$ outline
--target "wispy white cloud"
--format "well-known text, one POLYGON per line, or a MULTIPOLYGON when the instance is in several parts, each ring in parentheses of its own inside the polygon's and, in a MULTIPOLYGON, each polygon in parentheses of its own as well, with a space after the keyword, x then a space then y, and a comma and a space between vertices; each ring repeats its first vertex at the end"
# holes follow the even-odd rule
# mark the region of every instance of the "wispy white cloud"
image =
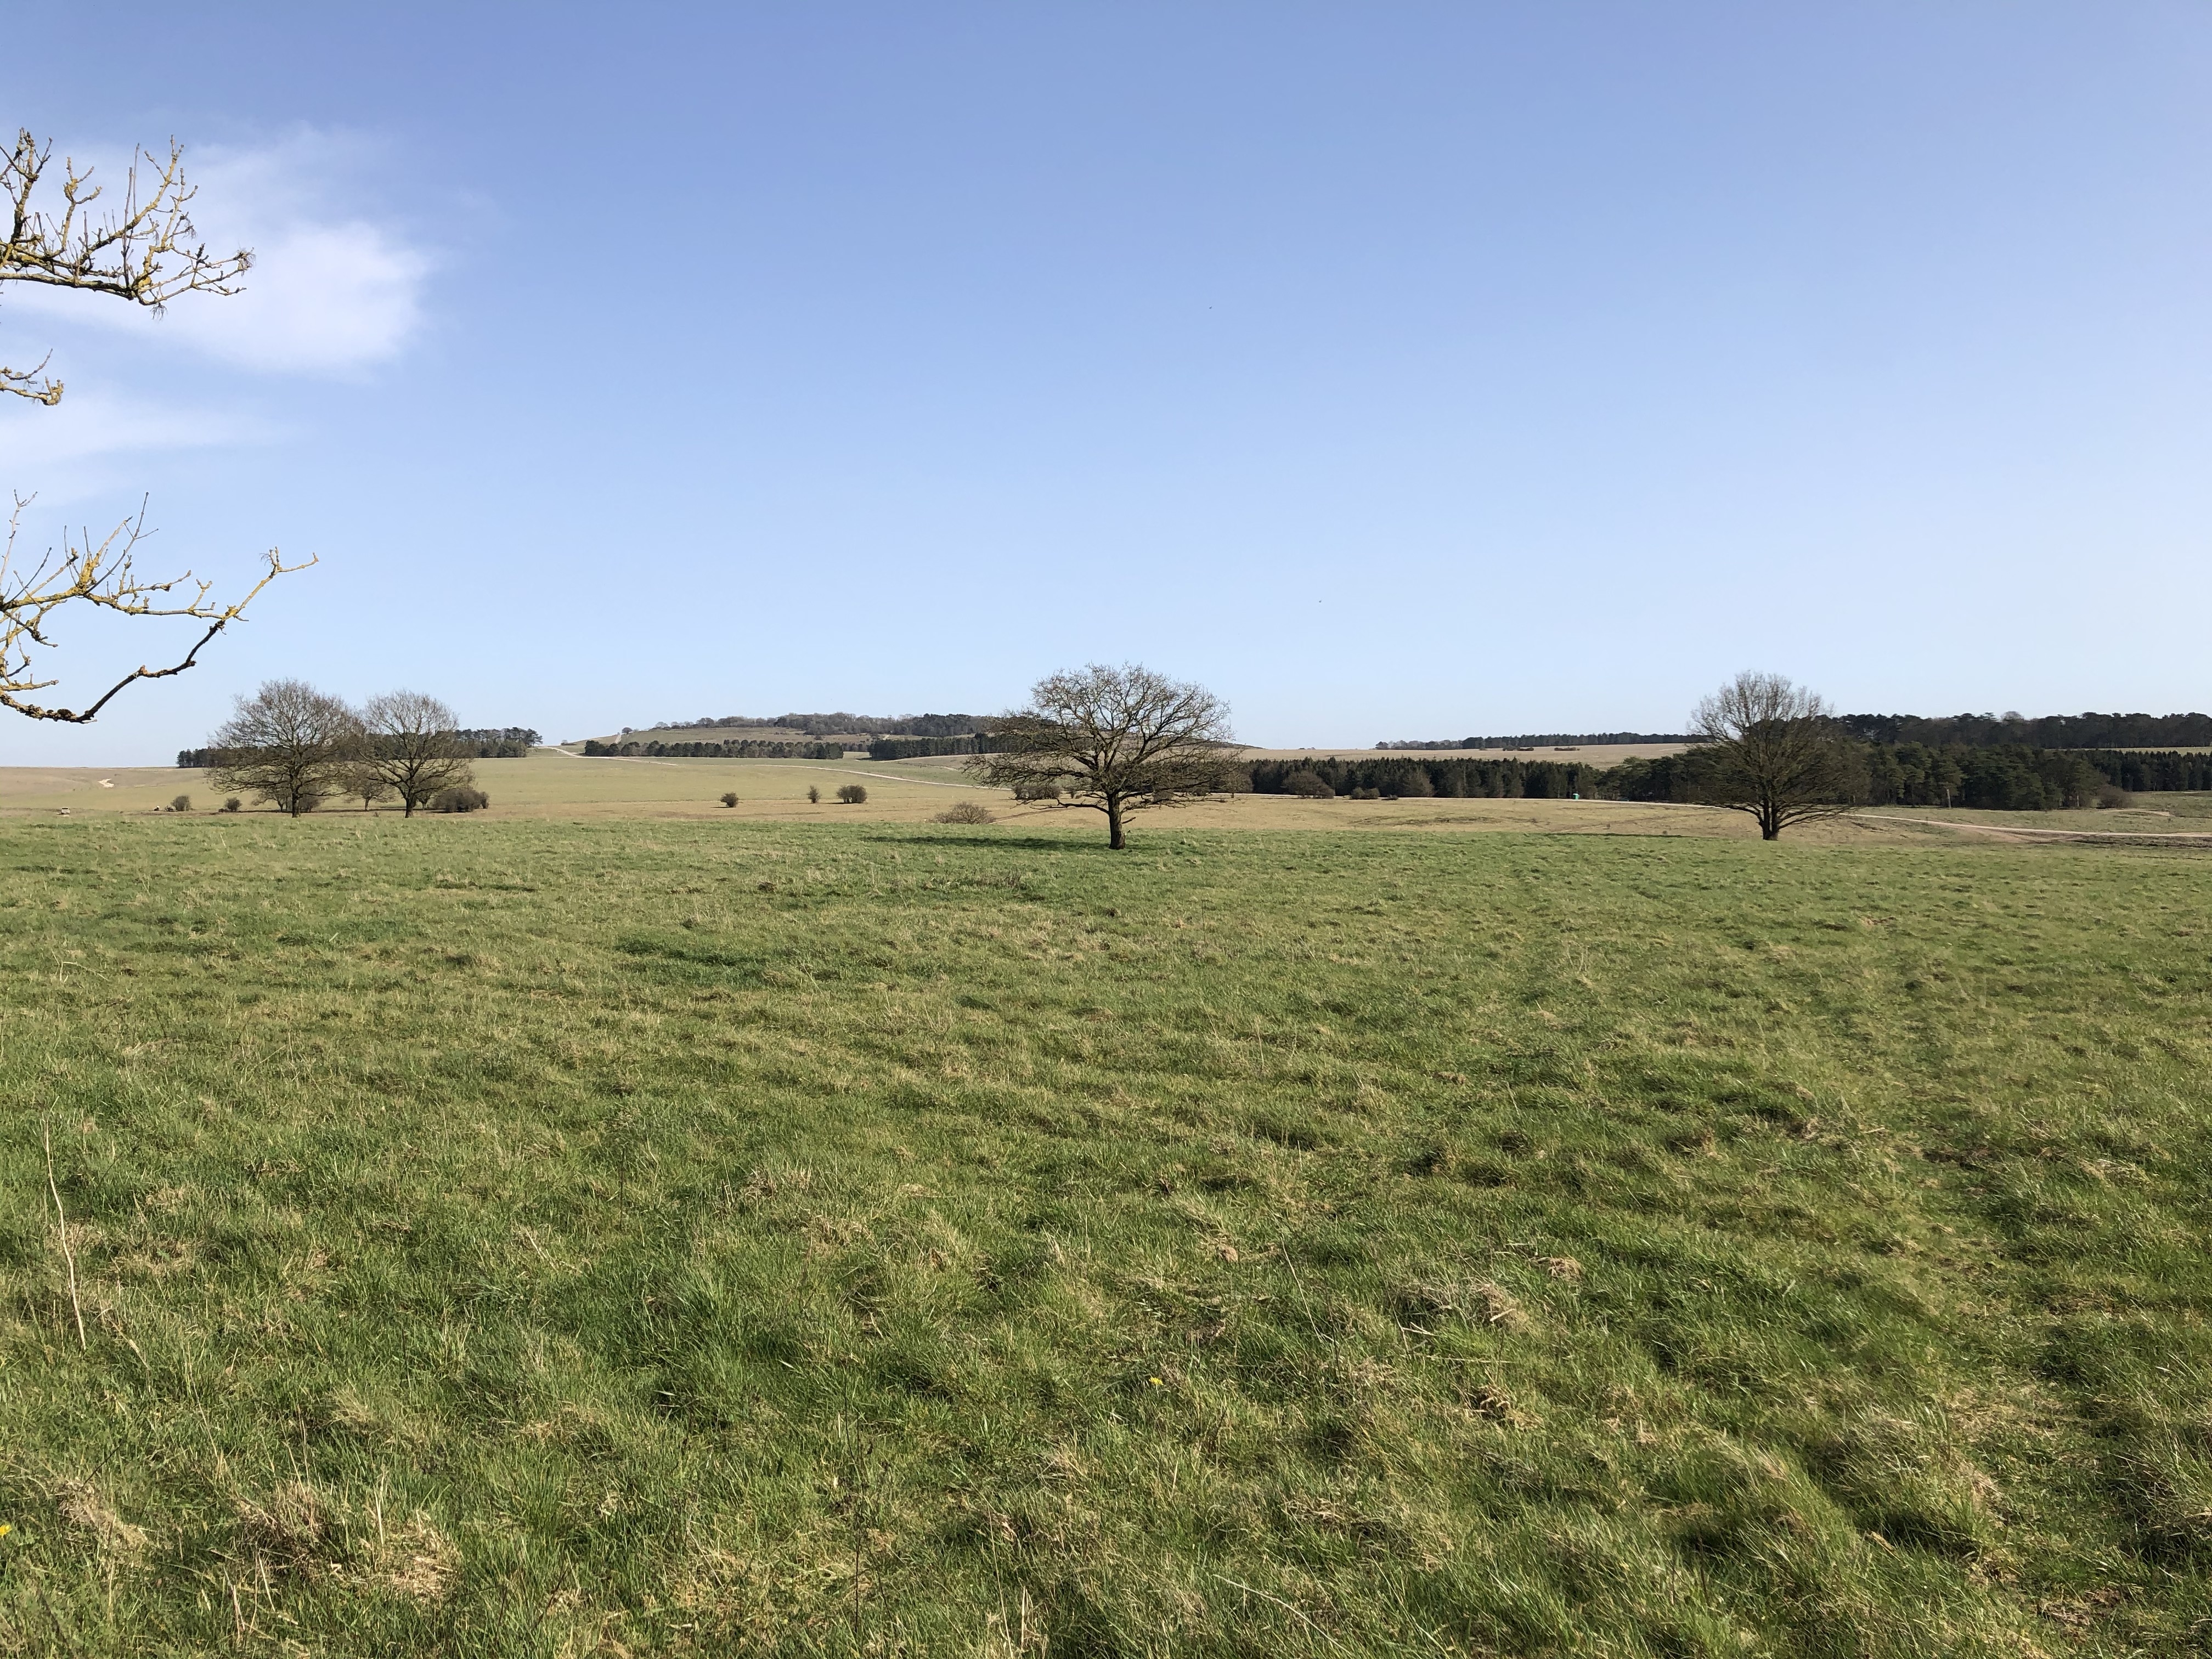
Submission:
MULTIPOLYGON (((102 297, 10 285, 11 348, 22 357, 33 317, 47 331, 80 326, 129 332, 155 349, 183 349, 262 374, 344 374, 372 368, 398 356, 423 325, 424 289, 435 261, 398 224, 358 210, 358 184, 374 161, 373 146, 344 137, 303 131, 271 145, 187 150, 185 172, 200 192, 191 208, 201 237, 212 251, 252 247, 255 264, 234 297, 185 295, 158 315, 102 297)), ((118 189, 123 168, 109 162, 100 171, 118 189)), ((58 357, 55 372, 70 378, 58 357)))
POLYGON ((10 398, 0 401, 0 489, 35 488, 46 506, 67 504, 88 492, 98 493, 112 484, 110 458, 156 452, 187 451, 269 441, 276 434, 265 419, 218 408, 193 407, 117 390, 71 388, 59 405, 50 410, 10 398))

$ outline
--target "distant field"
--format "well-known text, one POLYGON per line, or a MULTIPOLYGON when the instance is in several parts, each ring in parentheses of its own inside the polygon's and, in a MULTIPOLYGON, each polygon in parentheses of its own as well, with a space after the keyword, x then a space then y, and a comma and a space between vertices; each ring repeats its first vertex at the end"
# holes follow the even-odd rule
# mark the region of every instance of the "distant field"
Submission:
MULTIPOLYGON (((981 801, 1000 817, 1000 833, 1103 834, 1103 819, 1086 810, 1019 805, 1006 794, 968 784, 960 756, 898 763, 590 759, 544 750, 526 759, 476 762, 477 775, 494 801, 486 820, 706 819, 727 823, 923 823, 957 800, 981 801), (834 791, 847 781, 864 785, 869 799, 857 807, 836 803, 834 791), (735 810, 719 805, 724 792, 740 795, 735 810), (823 803, 806 802, 808 787, 820 790, 823 803)), ((1212 829, 1574 834, 1755 839, 1756 829, 1745 815, 1702 806, 1597 800, 1430 799, 1388 801, 1315 800, 1283 795, 1240 795, 1135 817, 1132 834, 1141 839, 1158 832, 1212 829)), ((1981 838, 1956 824, 2142 834, 2212 831, 2212 794, 2142 795, 2134 810, 2010 814, 1936 808, 1871 808, 1844 820, 1793 830, 1790 839, 1807 845, 1938 845, 1981 838)), ((0 769, 0 817, 153 813, 182 792, 204 813, 221 805, 202 773, 179 769, 0 769)), ((372 820, 399 815, 389 804, 363 814, 356 803, 331 802, 318 817, 372 820)), ((273 817, 264 806, 244 816, 273 817)))
MULTIPOLYGON (((670 815, 607 800, 573 815, 519 803, 489 817, 7 816, 0 827, 0 1651, 68 1655, 1108 1654, 2109 1655, 2197 1651, 2211 1621, 2212 1128, 2212 862, 2157 850, 1944 842, 1893 845, 1389 832, 1349 804, 1334 829, 1233 833, 1162 815, 1118 856, 1061 816, 981 830, 670 815), (57 1238, 40 1134, 48 1131, 70 1250, 57 1238)), ((512 778, 623 778, 633 769, 544 760, 512 778)))
MULTIPOLYGON (((969 785, 958 756, 901 763, 590 759, 546 750, 525 759, 476 762, 477 776, 494 803, 485 819, 710 819, 720 823, 922 823, 958 800, 981 801, 1000 815, 1001 834, 1032 828, 1055 834, 1103 835, 1103 818, 1087 810, 1018 805, 1007 794, 969 785), (866 787, 869 799, 857 807, 836 803, 835 788, 849 781, 866 787), (735 810, 718 804, 725 791, 740 795, 735 810), (809 786, 822 792, 822 804, 805 801, 809 786)), ((1629 802, 1511 799, 1313 800, 1284 795, 1240 795, 1135 817, 1132 835, 1206 829, 1509 832, 1756 838, 1755 826, 1743 815, 1705 807, 1629 802)), ((178 769, 0 769, 0 817, 151 813, 183 792, 201 812, 221 805, 201 773, 178 769)), ((1793 831, 1793 838, 1814 844, 1939 843, 1958 839, 1961 832, 1910 822, 1911 817, 1972 817, 1928 810, 1877 822, 1870 816, 1793 831)), ((331 802, 318 817, 374 820, 399 815, 388 805, 362 814, 356 803, 331 802)), ((2033 823, 2078 815, 2016 815, 2033 823)), ((2095 827, 2118 828, 2110 813, 2095 827)), ((244 816, 273 817, 264 806, 244 816)))
MULTIPOLYGON (((984 794, 961 783, 957 771, 933 773, 868 762, 741 761, 586 758, 544 749, 526 758, 474 762, 475 773, 498 816, 696 816, 834 819, 855 814, 895 820, 927 817, 961 798, 984 794), (833 792, 842 783, 859 783, 869 790, 869 803, 860 808, 836 805, 833 792), (735 814, 718 804, 723 793, 738 792, 743 804, 735 814), (805 797, 810 785, 830 799, 828 805, 811 809, 805 797)), ((222 803, 203 772, 178 769, 0 769, 0 812, 152 811, 181 793, 191 795, 197 809, 211 810, 222 803)), ((327 803, 325 813, 354 812, 358 802, 327 803)), ((379 812, 397 816, 388 803, 379 812)))

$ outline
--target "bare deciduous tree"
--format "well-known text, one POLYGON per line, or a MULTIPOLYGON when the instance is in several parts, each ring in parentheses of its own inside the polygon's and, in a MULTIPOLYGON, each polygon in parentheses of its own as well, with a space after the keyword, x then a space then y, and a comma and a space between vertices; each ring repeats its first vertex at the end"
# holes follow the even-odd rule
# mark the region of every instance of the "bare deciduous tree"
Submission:
POLYGON ((1234 756, 1226 705, 1198 685, 1176 682, 1139 665, 1091 665, 1080 672, 1054 675, 1035 686, 1028 707, 994 720, 989 738, 994 751, 973 757, 967 769, 980 782, 1036 799, 1055 786, 1069 805, 1100 811, 1107 817, 1110 848, 1125 848, 1125 817, 1144 807, 1171 805, 1206 794, 1220 786, 1234 756))
POLYGON ((295 679, 265 682, 252 698, 238 698, 235 714, 214 734, 210 744, 222 757, 208 775, 212 788, 247 790, 295 817, 327 799, 347 792, 362 753, 363 735, 360 720, 343 702, 295 679))
POLYGON ((365 737, 356 765, 357 787, 371 780, 401 799, 406 817, 447 788, 473 785, 473 772, 458 734, 458 722, 451 708, 434 697, 406 690, 372 697, 360 713, 365 737))
MULTIPOLYGON (((87 532, 26 568, 16 561, 17 532, 27 498, 17 495, 0 562, 0 705, 32 719, 88 724, 112 697, 134 681, 177 675, 194 666, 198 652, 276 577, 314 562, 287 567, 272 550, 267 571, 241 600, 222 605, 209 599, 210 585, 184 575, 158 581, 138 575, 132 557, 147 533, 143 508, 96 544, 87 532), (82 710, 42 705, 31 696, 58 683, 34 672, 32 647, 52 648, 50 622, 71 605, 129 617, 185 617, 208 625, 197 641, 173 665, 158 669, 140 665, 82 710)), ((187 292, 232 295, 252 259, 247 249, 217 257, 199 244, 187 209, 196 191, 184 176, 180 149, 173 143, 166 162, 142 151, 152 179, 143 193, 135 156, 118 211, 99 210, 103 188, 67 160, 54 204, 40 194, 52 153, 25 130, 0 163, 0 191, 8 199, 9 224, 0 248, 0 283, 23 283, 91 293, 155 309, 187 292)), ((44 361, 29 369, 0 366, 0 390, 52 406, 61 401, 63 384, 46 376, 44 361)))
POLYGON ((1692 716, 1692 729, 1702 741, 1692 753, 1696 792, 1705 802, 1753 815, 1765 839, 1774 840, 1790 824, 1848 812, 1850 771, 1847 750, 1822 699, 1783 676, 1746 672, 1701 702, 1692 716))

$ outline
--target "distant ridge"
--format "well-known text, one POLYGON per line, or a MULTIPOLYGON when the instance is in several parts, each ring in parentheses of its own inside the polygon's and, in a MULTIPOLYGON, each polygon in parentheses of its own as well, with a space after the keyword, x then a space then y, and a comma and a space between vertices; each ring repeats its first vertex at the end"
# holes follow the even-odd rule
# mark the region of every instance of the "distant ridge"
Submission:
MULTIPOLYGON (((2003 714, 1964 714, 1949 716, 1856 714, 1837 715, 1836 723, 1852 736, 1872 744, 1981 748, 2017 745, 2037 749, 2109 750, 2212 747, 2212 715, 2198 713, 2166 714, 2089 713, 2031 718, 2010 711, 2003 714)), ((1540 733, 1442 739, 1377 742, 1381 750, 1502 750, 1696 741, 1694 735, 1616 732, 1589 733, 1540 733)))
POLYGON ((1887 744, 1918 744, 1931 747, 1955 745, 1975 748, 2020 745, 2037 749, 2112 750, 2212 747, 2212 715, 2198 713, 2166 714, 2089 713, 2029 718, 2011 711, 2002 715, 1964 714, 1942 718, 1892 714, 1844 714, 1837 722, 1852 735, 1868 742, 1887 744))
POLYGON ((735 728, 817 738, 833 735, 891 736, 943 738, 970 736, 986 726, 987 718, 962 714, 874 716, 840 711, 830 713, 790 713, 771 717, 734 715, 665 721, 646 728, 623 727, 623 735, 635 735, 648 732, 670 732, 735 728))
POLYGON ((1660 734, 1631 732, 1586 733, 1545 733, 1463 738, 1459 739, 1385 741, 1376 744, 1376 750, 1498 750, 1610 745, 1629 744, 1682 744, 1694 740, 1689 734, 1660 734))

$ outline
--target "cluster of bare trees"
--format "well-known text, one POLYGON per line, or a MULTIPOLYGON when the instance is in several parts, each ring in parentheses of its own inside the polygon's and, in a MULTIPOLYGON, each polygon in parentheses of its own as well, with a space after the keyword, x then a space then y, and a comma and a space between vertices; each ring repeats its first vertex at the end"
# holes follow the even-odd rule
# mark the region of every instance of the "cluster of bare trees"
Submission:
MULTIPOLYGON (((64 534, 61 545, 36 558, 18 554, 18 527, 27 499, 17 495, 0 557, 0 706, 35 720, 83 724, 91 721, 109 700, 136 681, 179 675, 194 665, 199 650, 234 620, 271 580, 291 570, 273 550, 266 556, 267 571, 243 597, 228 605, 210 597, 210 585, 190 574, 155 580, 138 572, 134 559, 147 532, 143 506, 103 539, 64 534), (138 666, 80 709, 36 700, 58 681, 41 672, 37 651, 52 649, 57 619, 100 611, 131 618, 181 618, 204 627, 179 659, 165 667, 138 666)), ((144 182, 136 159, 126 174, 121 200, 110 210, 90 172, 66 160, 59 182, 51 179, 51 149, 26 130, 0 158, 0 283, 26 283, 92 294, 155 310, 185 294, 234 295, 252 258, 249 250, 213 254, 198 243, 188 210, 195 191, 184 175, 181 152, 173 142, 165 161, 146 152, 144 182)), ((64 387, 42 361, 27 368, 0 365, 0 391, 52 407, 62 400, 64 387)))
POLYGON ((366 808, 380 800, 397 799, 409 817, 421 805, 469 811, 489 803, 475 786, 469 750, 452 709, 434 696, 399 690, 371 698, 358 709, 297 679, 268 681, 252 698, 238 698, 236 712, 210 739, 216 758, 209 775, 214 788, 245 790, 295 817, 331 799, 358 796, 366 808))

